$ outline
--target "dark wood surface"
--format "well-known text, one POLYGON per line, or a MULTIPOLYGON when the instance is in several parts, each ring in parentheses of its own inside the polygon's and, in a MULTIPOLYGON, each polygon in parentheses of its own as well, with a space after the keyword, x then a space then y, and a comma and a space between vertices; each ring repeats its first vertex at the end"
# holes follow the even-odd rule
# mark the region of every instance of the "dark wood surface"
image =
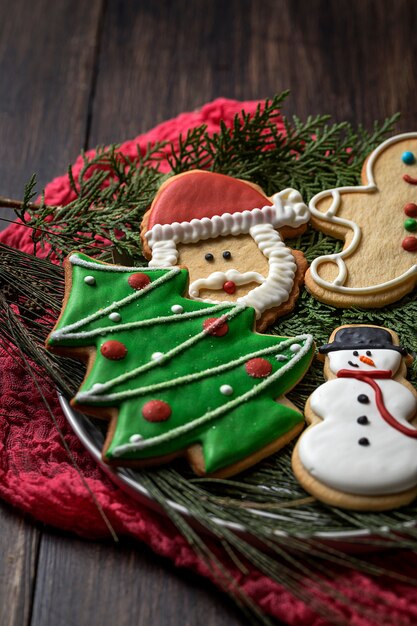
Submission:
MULTIPOLYGON (((107 0, 37 0, 33 2, 0 0, 0 193, 20 198, 25 181, 36 171, 40 187, 53 177, 62 173, 82 148, 127 139, 184 110, 191 110, 220 95, 240 99, 265 98, 288 87, 293 92, 285 112, 301 115, 329 112, 338 120, 351 120, 369 127, 373 120, 402 110, 401 130, 417 130, 417 53, 417 3, 413 0, 107 0)), ((248 623, 227 599, 206 581, 178 570, 142 545, 126 541, 120 546, 85 541, 39 525, 1 503, 0 508, 0 624, 6 626, 66 626, 149 625, 230 626, 248 623)))

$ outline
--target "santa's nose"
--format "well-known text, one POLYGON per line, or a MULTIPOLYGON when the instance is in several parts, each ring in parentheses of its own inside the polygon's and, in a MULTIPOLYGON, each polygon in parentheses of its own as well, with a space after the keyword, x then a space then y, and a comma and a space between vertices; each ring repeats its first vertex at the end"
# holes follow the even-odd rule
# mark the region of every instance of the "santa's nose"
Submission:
POLYGON ((236 286, 235 282, 228 280, 230 281, 226 281, 223 285, 223 289, 226 293, 230 294, 234 294, 236 290, 236 286))
POLYGON ((360 356, 359 359, 362 362, 368 365, 376 367, 374 361, 370 358, 366 356, 360 356))

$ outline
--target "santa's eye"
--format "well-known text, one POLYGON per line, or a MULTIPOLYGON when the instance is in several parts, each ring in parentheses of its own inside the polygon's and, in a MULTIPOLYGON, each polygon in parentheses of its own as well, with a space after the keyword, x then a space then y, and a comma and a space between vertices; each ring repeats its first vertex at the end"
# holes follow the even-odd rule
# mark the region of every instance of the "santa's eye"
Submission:
POLYGON ((226 260, 230 260, 232 256, 231 252, 229 251, 224 251, 223 254, 223 258, 226 260))
POLYGON ((209 262, 213 262, 214 260, 214 255, 212 253, 209 253, 205 254, 205 260, 209 262))
POLYGON ((416 161, 414 153, 413 153, 409 151, 405 151, 402 155, 401 158, 403 163, 407 165, 413 165, 415 162, 416 161))
POLYGON ((371 351, 367 350, 369 351, 366 351, 366 355, 369 357, 373 356, 372 355, 371 351))
POLYGON ((356 356, 360 356, 359 355, 358 351, 353 351, 353 356, 358 357, 356 356))

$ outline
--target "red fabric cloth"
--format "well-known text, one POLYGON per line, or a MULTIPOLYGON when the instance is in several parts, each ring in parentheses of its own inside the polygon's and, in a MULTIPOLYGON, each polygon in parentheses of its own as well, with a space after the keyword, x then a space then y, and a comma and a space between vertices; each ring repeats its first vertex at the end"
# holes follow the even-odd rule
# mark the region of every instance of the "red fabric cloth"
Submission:
MULTIPOLYGON (((59 434, 31 378, 5 352, 0 352, 0 497, 43 522, 91 538, 109 537, 109 533, 89 493, 63 447, 59 434)), ((330 578, 328 590, 313 590, 313 581, 305 580, 304 587, 311 594, 312 602, 303 603, 282 587, 257 571, 242 575, 233 563, 228 563, 230 570, 243 589, 266 613, 292 625, 324 626, 327 622, 313 611, 314 599, 319 599, 338 614, 338 619, 357 626, 417 624, 417 593, 411 585, 369 577, 340 567, 330 578), (348 599, 347 603, 340 602, 332 592, 344 594, 348 599), (357 607, 358 602, 363 607, 360 612, 357 607)), ((148 544, 156 552, 173 560, 176 565, 188 567, 206 576, 212 576, 181 535, 157 513, 134 502, 108 479, 86 452, 67 424, 59 405, 54 388, 44 390, 57 421, 84 477, 118 535, 131 535, 148 544)), ((133 157, 139 145, 143 152, 148 143, 158 140, 177 141, 180 133, 203 123, 207 124, 209 132, 217 132, 221 118, 230 126, 235 114, 243 110, 253 113, 258 103, 218 99, 195 112, 183 114, 158 126, 149 132, 123 144, 120 150, 133 157)), ((412 552, 398 551, 366 557, 368 561, 399 572, 414 574, 417 566, 417 558, 412 552)), ((28 252, 34 251, 30 230, 15 223, 0 235, 1 242, 28 252)), ((62 205, 74 198, 66 175, 52 181, 45 189, 46 204, 62 205)), ((76 176, 82 164, 80 157, 73 168, 76 176)))

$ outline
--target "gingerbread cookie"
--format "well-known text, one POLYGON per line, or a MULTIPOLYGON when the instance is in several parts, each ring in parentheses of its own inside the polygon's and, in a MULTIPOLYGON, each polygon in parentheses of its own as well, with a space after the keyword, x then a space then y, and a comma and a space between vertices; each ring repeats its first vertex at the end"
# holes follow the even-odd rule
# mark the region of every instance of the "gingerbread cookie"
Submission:
POLYGON ((312 337, 307 335, 290 338, 259 335, 254 332, 255 310, 243 304, 206 303, 185 298, 189 273, 177 267, 166 269, 131 268, 98 262, 80 253, 73 253, 66 261, 66 297, 61 315, 47 342, 48 349, 85 360, 88 364, 86 377, 72 403, 75 408, 111 421, 103 452, 103 459, 110 464, 138 466, 163 463, 177 456, 185 456, 197 474, 227 476, 242 470, 282 447, 301 431, 304 421, 302 414, 284 396, 307 371, 314 352, 312 337))
POLYGON ((362 175, 363 185, 356 187, 343 187, 320 192, 310 201, 311 223, 316 229, 344 241, 343 251, 316 258, 307 273, 305 280, 307 288, 318 300, 337 307, 360 307, 369 308, 380 307, 398 300, 415 288, 417 278, 417 133, 408 133, 393 137, 384 142, 369 156, 364 165, 362 175))
POLYGON ((197 301, 239 303, 254 307, 257 313, 257 330, 262 331, 278 317, 291 311, 295 305, 307 266, 303 253, 287 248, 281 238, 297 235, 304 231, 309 218, 309 212, 298 191, 286 188, 269 199, 257 185, 216 173, 194 170, 170 178, 161 187, 143 221, 141 231, 144 253, 152 267, 186 266, 190 273, 189 296, 197 301))
POLYGON ((411 423, 417 415, 417 392, 405 378, 406 366, 413 359, 400 344, 397 334, 391 330, 375 326, 356 325, 339 327, 331 335, 330 342, 318 349, 325 362, 324 372, 327 382, 320 386, 308 399, 305 412, 309 426, 299 439, 293 453, 293 470, 301 485, 318 499, 331 505, 357 510, 386 510, 410 503, 417 496, 417 429, 411 423))

